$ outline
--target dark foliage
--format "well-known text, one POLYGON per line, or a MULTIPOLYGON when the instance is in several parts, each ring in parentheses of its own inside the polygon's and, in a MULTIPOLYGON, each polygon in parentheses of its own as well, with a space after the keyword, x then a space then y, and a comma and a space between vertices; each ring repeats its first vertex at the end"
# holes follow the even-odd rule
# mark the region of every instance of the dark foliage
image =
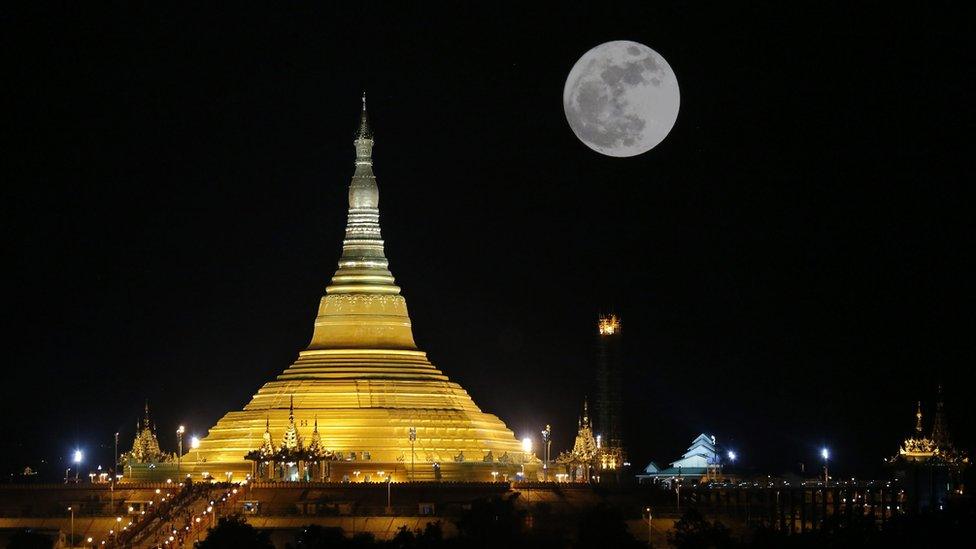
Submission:
POLYGON ((52 538, 29 529, 25 529, 18 532, 12 536, 7 546, 8 549, 51 549, 54 543, 52 538))
POLYGON ((522 539, 523 526, 525 521, 525 512, 516 508, 515 503, 519 494, 515 494, 509 497, 494 497, 474 502, 457 523, 460 540, 469 547, 482 547, 495 546, 499 544, 510 544, 522 539))
POLYGON ((680 549, 721 549, 730 548, 736 545, 733 541, 727 528, 719 521, 710 522, 706 519, 695 509, 689 509, 675 525, 673 531, 668 534, 669 543, 680 549))
POLYGON ((200 549, 273 549, 269 534, 258 530, 246 522, 245 518, 238 514, 220 518, 216 527, 209 529, 206 539, 198 545, 200 549))
POLYGON ((449 547, 451 544, 444 540, 442 527, 439 521, 432 523, 428 523, 423 531, 417 530, 411 531, 405 527, 401 527, 388 546, 400 549, 428 549, 449 547))
POLYGON ((641 546, 629 532, 619 509, 606 505, 601 505, 588 510, 580 515, 578 525, 577 547, 584 548, 609 547, 620 548, 641 546))

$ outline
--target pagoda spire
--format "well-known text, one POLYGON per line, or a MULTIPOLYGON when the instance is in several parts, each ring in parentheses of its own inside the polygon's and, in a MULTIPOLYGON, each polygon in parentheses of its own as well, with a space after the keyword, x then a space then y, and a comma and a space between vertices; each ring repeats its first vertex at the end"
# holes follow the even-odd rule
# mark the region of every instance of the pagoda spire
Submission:
POLYGON ((942 385, 938 385, 938 395, 931 438, 939 448, 948 449, 951 445, 945 417, 942 385))
POLYGON ((313 432, 312 433, 311 440, 308 447, 309 452, 313 455, 317 456, 323 452, 321 437, 318 429, 317 414, 314 420, 313 432))
POLYGON ((293 404, 294 400, 292 394, 289 410, 289 425, 282 439, 281 447, 287 449, 293 449, 302 450, 302 440, 295 424, 293 404))
POLYGON ((361 121, 354 144, 356 152, 355 169, 348 193, 349 206, 346 231, 339 267, 327 289, 328 294, 399 294, 400 288, 395 285, 393 277, 388 268, 379 222, 379 193, 372 167, 373 134, 369 126, 364 93, 362 100, 361 121))
POLYGON ((416 350, 405 302, 390 270, 384 249, 384 242, 379 221, 379 191, 373 171, 372 148, 375 140, 369 124, 364 93, 362 103, 359 128, 354 141, 355 156, 354 171, 348 190, 348 214, 341 256, 336 270, 321 302, 309 350, 361 348, 378 348, 408 350, 416 350))
POLYGON ((921 401, 918 401, 917 407, 916 418, 916 425, 915 429, 916 433, 921 434, 923 430, 922 419, 923 415, 922 414, 921 401))
POLYGON ((263 435, 262 444, 260 451, 264 456, 272 456, 276 451, 270 431, 270 418, 269 414, 266 418, 266 430, 263 435))
POLYGON ((370 127, 369 128, 366 104, 366 94, 364 90, 362 97, 362 105, 360 126, 357 135, 357 141, 371 139, 372 135, 370 127))

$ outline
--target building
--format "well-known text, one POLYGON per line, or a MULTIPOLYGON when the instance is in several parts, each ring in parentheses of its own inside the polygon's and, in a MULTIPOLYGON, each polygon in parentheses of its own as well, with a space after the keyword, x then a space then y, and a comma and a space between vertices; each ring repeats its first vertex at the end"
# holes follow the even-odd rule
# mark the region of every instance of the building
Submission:
POLYGON ((573 448, 569 451, 564 451, 556 458, 555 477, 556 481, 583 482, 602 482, 610 478, 618 478, 619 473, 625 464, 618 448, 609 448, 604 445, 599 435, 594 435, 588 409, 588 403, 584 399, 583 413, 578 420, 578 432, 574 440, 573 448))
POLYGON ((886 460, 894 474, 904 488, 907 510, 914 512, 941 510, 953 494, 962 495, 963 489, 961 474, 970 462, 965 452, 957 450, 952 443, 945 416, 941 385, 938 390, 937 409, 930 436, 926 436, 924 432, 922 405, 921 400, 917 404, 914 431, 904 439, 896 455, 886 460))
POLYGON ((136 479, 142 479, 154 477, 170 478, 178 469, 176 453, 169 453, 162 451, 159 444, 155 425, 151 421, 148 400, 145 404, 143 420, 136 422, 136 432, 131 449, 121 455, 120 461, 123 466, 124 476, 136 479))
POLYGON ((588 409, 588 403, 584 399, 583 413, 578 420, 578 432, 574 440, 573 448, 569 451, 564 451, 555 459, 557 466, 556 479, 560 481, 581 482, 590 482, 596 480, 596 472, 598 468, 598 459, 599 449, 591 427, 588 409))
MULTIPOLYGON (((338 267, 320 302, 310 342, 290 367, 260 388, 242 410, 227 412, 183 461, 183 468, 196 474, 239 479, 256 473, 255 451, 281 451, 266 446, 267 441, 281 436, 297 450, 299 435, 317 437, 310 422, 315 421, 322 453, 332 456, 325 480, 363 479, 424 480, 501 480, 522 471, 534 475, 540 460, 522 450, 520 442, 498 417, 481 411, 465 390, 433 365, 415 343, 406 302, 389 269, 379 222, 379 192, 373 172, 372 149, 374 141, 368 122, 364 97, 359 130, 355 140, 355 171, 349 187, 347 224, 338 267)), ((269 475, 279 478, 309 478, 297 468, 269 475)))
MULTIPOLYGON (((603 469, 607 469, 611 464, 613 470, 619 471, 626 459, 626 452, 624 446, 622 425, 623 415, 622 381, 623 337, 622 324, 617 314, 599 315, 597 335, 597 353, 596 386, 597 392, 595 429, 604 452, 603 469)), ((606 479, 616 479, 617 475, 604 475, 606 479)))
POLYGON ((690 446, 681 458, 671 463, 670 467, 662 469, 653 461, 648 464, 641 473, 637 475, 638 481, 642 483, 648 481, 652 482, 678 480, 699 481, 706 481, 721 478, 723 464, 715 437, 702 433, 695 438, 690 446))

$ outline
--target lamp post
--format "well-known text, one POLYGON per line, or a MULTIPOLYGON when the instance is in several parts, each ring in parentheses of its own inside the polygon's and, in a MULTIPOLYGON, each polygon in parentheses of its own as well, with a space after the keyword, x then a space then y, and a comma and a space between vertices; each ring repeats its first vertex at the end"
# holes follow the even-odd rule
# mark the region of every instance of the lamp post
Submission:
POLYGON ((78 479, 80 465, 83 460, 83 453, 80 449, 76 449, 73 454, 73 461, 75 465, 76 475, 76 482, 78 479))
POLYGON ((523 452, 522 467, 522 480, 527 481, 525 473, 525 463, 529 460, 532 453, 533 447, 533 442, 531 437, 524 437, 522 440, 522 448, 523 452))
POLYGON ((545 428, 541 433, 543 440, 544 444, 545 458, 543 469, 544 469, 544 480, 548 481, 548 466, 550 458, 551 436, 551 427, 548 423, 545 428))
POLYGON ((650 506, 645 508, 645 513, 647 516, 648 538, 648 545, 651 546, 652 519, 652 515, 650 506))
POLYGON ((177 430, 178 440, 178 473, 182 472, 181 471, 181 460, 183 452, 182 450, 183 446, 183 435, 185 431, 185 427, 182 425, 180 425, 177 430))
POLYGON ((829 456, 829 450, 825 447, 821 449, 821 457, 823 458, 824 466, 824 481, 825 485, 828 484, 829 480, 828 462, 829 456))
POLYGON ((413 481, 414 479, 414 466, 415 456, 414 447, 416 439, 416 428, 411 426, 408 430, 408 435, 411 446, 411 469, 410 480, 413 481))
POLYGON ((71 513, 70 526, 70 539, 69 543, 72 548, 74 545, 74 511, 73 506, 69 506, 67 510, 71 513))
POLYGON ((192 436, 191 439, 191 448, 192 448, 197 451, 196 452, 196 457, 198 462, 200 461, 199 457, 199 453, 200 439, 196 436, 192 436))
POLYGON ((737 459, 737 455, 735 451, 731 450, 727 451, 727 456, 729 460, 730 464, 730 476, 734 466, 735 460, 737 459))

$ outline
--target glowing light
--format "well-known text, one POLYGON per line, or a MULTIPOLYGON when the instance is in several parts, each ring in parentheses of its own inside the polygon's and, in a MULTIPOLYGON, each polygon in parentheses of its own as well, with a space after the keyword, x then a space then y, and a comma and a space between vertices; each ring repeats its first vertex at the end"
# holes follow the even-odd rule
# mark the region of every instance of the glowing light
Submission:
POLYGON ((196 436, 192 436, 191 439, 191 448, 195 449, 199 448, 200 444, 200 439, 196 436))
POLYGON ((75 464, 79 464, 82 462, 83 458, 83 453, 80 449, 76 449, 73 454, 73 461, 75 464))
POLYGON ((602 435, 598 434, 596 437, 596 445, 598 449, 601 448, 602 448, 602 435))
POLYGON ((182 425, 180 425, 177 430, 177 433, 182 435, 185 431, 185 427, 182 425))
POLYGON ((824 460, 828 460, 829 458, 829 450, 825 447, 821 449, 821 455, 824 460))
POLYGON ((729 460, 733 462, 737 459, 737 455, 734 451, 730 450, 729 450, 727 454, 729 460))
POLYGON ((620 330, 620 318, 613 314, 605 316, 600 316, 598 325, 600 335, 612 335, 616 333, 620 330))
POLYGON ((523 452, 527 454, 531 454, 533 450, 533 441, 531 437, 524 437, 522 440, 522 448, 523 452))

